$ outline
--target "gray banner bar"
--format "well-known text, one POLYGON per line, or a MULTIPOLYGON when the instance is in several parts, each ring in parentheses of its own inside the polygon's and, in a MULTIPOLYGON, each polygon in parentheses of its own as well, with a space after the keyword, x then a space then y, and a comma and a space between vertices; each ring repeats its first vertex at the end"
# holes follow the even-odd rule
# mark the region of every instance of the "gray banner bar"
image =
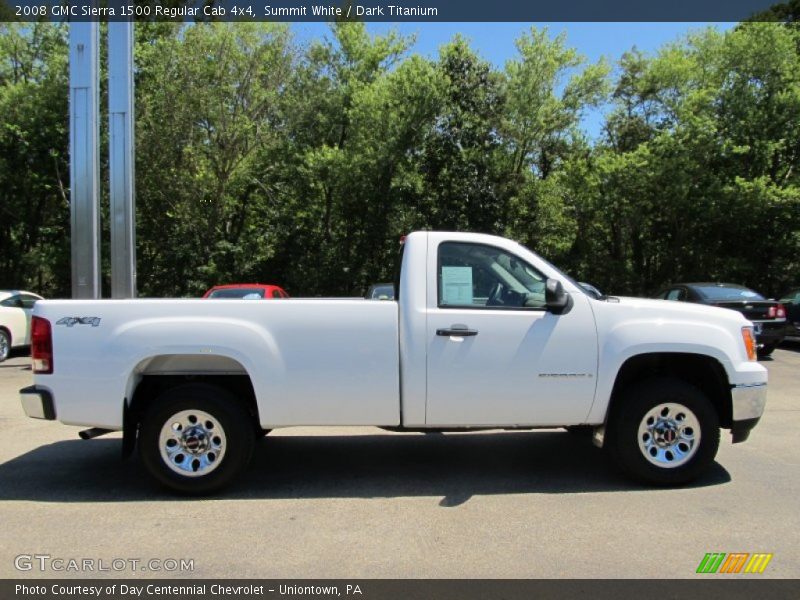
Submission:
MULTIPOLYGON (((569 0, 565 2, 549 0, 522 1, 518 0, 360 0, 189 0, 184 2, 171 0, 133 0, 116 7, 114 2, 104 3, 107 8, 91 10, 88 0, 0 0, 9 6, 9 10, 0 12, 4 19, 37 20, 44 17, 54 20, 96 20, 107 21, 130 20, 185 21, 327 21, 335 19, 394 22, 533 22, 674 21, 734 22, 744 20, 771 7, 785 4, 774 0, 674 0, 667 2, 640 0, 569 0)), ((773 20, 781 20, 780 10, 768 17, 773 20)))

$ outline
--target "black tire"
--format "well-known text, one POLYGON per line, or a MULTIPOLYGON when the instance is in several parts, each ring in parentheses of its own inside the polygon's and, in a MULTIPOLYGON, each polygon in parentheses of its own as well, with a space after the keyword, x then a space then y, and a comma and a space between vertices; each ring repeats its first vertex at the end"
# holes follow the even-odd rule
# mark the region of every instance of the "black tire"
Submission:
POLYGON ((9 358, 11 351, 11 338, 8 332, 0 328, 0 362, 2 362, 9 358))
MULTIPOLYGON (((242 404, 227 390, 208 384, 187 384, 166 391, 152 402, 142 419, 138 442, 140 456, 147 470, 158 482, 174 491, 189 495, 207 494, 218 490, 229 484, 246 468, 252 455, 255 435, 251 416, 242 404), (176 472, 162 455, 160 438, 164 427, 179 414, 201 411, 212 418, 210 429, 185 440, 197 445, 197 438, 207 437, 208 449, 204 455, 192 455, 190 450, 185 450, 186 460, 199 463, 201 458, 208 464, 199 471, 208 470, 206 475, 193 475, 176 472), (214 448, 210 447, 211 439, 219 439, 218 455, 222 457, 212 465, 210 459, 214 448), (221 431, 221 437, 212 435, 221 431)), ((189 432, 188 425, 182 431, 189 432)), ((192 414, 185 418, 191 420, 192 414)))
POLYGON ((770 356, 776 348, 776 344, 765 344, 757 350, 758 358, 764 358, 770 356))
MULTIPOLYGON (((709 468, 713 462, 719 447, 720 433, 718 416, 710 400, 697 388, 679 379, 665 377, 648 380, 634 384, 623 392, 614 405, 608 421, 604 445, 612 461, 627 475, 638 481, 652 485, 673 486, 685 484, 695 479, 709 468), (697 438, 693 445, 683 444, 688 450, 683 458, 674 446, 666 450, 655 443, 657 437, 645 432, 640 445, 640 427, 648 427, 648 420, 653 414, 662 415, 655 408, 666 404, 679 405, 689 410, 682 413, 680 409, 668 408, 666 417, 679 417, 674 423, 686 423, 686 414, 693 416, 699 429, 699 435, 694 431, 695 427, 683 427, 697 438), (645 440, 649 440, 651 444, 650 450, 652 458, 646 457, 645 440), (678 461, 670 466, 666 459, 678 461)), ((675 437, 674 432, 666 435, 675 437)))

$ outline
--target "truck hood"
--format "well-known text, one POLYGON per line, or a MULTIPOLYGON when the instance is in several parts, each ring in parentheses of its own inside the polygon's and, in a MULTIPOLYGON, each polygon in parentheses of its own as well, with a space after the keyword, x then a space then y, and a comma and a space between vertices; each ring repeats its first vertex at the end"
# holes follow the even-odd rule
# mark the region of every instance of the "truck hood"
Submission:
POLYGON ((712 322, 742 327, 750 323, 740 312, 731 309, 677 301, 639 298, 633 297, 615 297, 617 301, 613 299, 605 303, 610 306, 615 305, 632 316, 673 318, 687 320, 700 320, 704 322, 712 322))

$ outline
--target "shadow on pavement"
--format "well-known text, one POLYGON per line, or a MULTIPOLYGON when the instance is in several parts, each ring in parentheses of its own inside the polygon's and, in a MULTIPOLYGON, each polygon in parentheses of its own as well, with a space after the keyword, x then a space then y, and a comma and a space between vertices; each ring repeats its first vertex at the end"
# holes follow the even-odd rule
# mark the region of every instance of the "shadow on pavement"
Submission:
POLYGON ((0 363, 0 369, 15 369, 19 371, 31 371, 32 369, 31 365, 8 364, 0 363))
POLYGON ((15 369, 27 371, 31 371, 31 364, 30 360, 25 360, 21 362, 13 359, 30 359, 30 353, 29 348, 25 347, 20 348, 12 348, 9 355, 8 360, 10 362, 4 362, 0 363, 0 368, 5 369, 15 369))
POLYGON ((792 340, 785 340, 780 344, 779 349, 791 351, 798 353, 800 353, 800 342, 792 340))
MULTIPOLYGON (((638 491, 649 492, 651 488, 631 483, 608 465, 602 452, 586 440, 563 432, 450 434, 446 435, 288 436, 269 436, 258 443, 250 468, 236 484, 215 497, 227 499, 349 498, 440 496, 440 507, 460 506, 474 495, 638 491)), ((0 499, 63 502, 114 502, 182 499, 151 484, 138 459, 120 460, 120 440, 63 441, 44 446, 0 465, 0 499)), ((723 484, 731 480, 729 473, 716 462, 709 473, 691 487, 723 484)))

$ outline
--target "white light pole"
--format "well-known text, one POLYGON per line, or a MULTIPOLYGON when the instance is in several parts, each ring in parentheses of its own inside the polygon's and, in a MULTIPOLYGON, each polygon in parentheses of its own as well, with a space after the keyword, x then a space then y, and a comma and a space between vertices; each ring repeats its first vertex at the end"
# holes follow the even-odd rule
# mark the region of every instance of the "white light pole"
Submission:
POLYGON ((134 116, 134 75, 133 70, 134 26, 132 22, 108 22, 108 61, 109 83, 108 93, 109 111, 109 153, 111 232, 111 298, 134 298, 136 294, 135 211, 134 116))
POLYGON ((74 22, 70 25, 69 44, 70 76, 70 98, 69 109, 70 131, 70 190, 71 236, 72 296, 78 299, 100 298, 101 294, 100 269, 100 241, 99 180, 99 120, 98 115, 99 93, 99 23, 74 22))

